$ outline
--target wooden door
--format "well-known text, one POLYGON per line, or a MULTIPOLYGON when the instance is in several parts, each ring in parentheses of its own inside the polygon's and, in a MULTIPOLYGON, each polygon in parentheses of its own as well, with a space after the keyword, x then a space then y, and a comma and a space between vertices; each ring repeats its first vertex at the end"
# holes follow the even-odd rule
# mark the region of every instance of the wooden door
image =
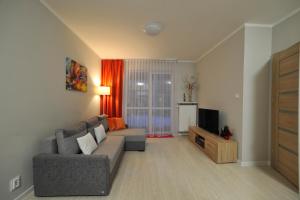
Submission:
POLYGON ((272 83, 272 166, 289 180, 298 188, 298 110, 299 74, 299 43, 286 50, 276 54, 273 57, 273 62, 272 72, 273 76, 272 83))

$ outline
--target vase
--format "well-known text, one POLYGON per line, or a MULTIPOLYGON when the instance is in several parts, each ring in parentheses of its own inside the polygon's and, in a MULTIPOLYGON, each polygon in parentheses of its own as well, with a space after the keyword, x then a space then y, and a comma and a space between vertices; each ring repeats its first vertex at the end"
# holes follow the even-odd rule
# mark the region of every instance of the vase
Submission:
POLYGON ((192 102, 192 89, 188 89, 188 101, 191 102, 192 102))

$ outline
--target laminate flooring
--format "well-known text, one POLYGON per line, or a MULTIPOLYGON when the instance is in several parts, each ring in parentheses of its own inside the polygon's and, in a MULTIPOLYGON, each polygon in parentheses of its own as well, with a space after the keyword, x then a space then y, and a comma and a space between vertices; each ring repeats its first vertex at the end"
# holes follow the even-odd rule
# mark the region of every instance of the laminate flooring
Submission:
POLYGON ((105 197, 54 197, 50 198, 46 197, 40 198, 34 196, 33 192, 26 196, 25 200, 97 200, 95 199, 104 200, 294 200, 298 199, 298 192, 285 178, 268 166, 262 167, 241 167, 238 163, 228 164, 216 164, 211 160, 184 136, 177 136, 177 137, 165 139, 147 139, 146 152, 126 152, 122 161, 117 175, 114 181, 110 195, 105 197))

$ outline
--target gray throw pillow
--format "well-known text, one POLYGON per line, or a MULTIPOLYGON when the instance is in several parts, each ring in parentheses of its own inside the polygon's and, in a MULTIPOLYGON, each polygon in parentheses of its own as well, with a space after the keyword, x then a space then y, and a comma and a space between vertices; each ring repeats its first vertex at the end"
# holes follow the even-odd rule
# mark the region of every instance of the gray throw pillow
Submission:
POLYGON ((99 121, 98 117, 91 117, 93 118, 89 118, 86 122, 87 126, 87 128, 94 127, 95 125, 99 123, 99 121))
POLYGON ((88 131, 89 132, 91 133, 95 140, 96 138, 94 128, 98 127, 101 123, 100 122, 97 116, 96 116, 94 117, 93 117, 87 120, 86 123, 88 131))
POLYGON ((81 137, 87 134, 87 131, 85 123, 84 122, 84 127, 81 123, 71 129, 59 129, 55 132, 58 148, 58 153, 61 154, 76 154, 81 153, 77 140, 78 137, 81 137))
POLYGON ((101 123, 99 122, 93 126, 89 127, 87 130, 87 132, 91 133, 91 134, 94 138, 95 139, 96 139, 95 130, 94 129, 99 126, 100 126, 101 123))
POLYGON ((108 132, 109 128, 107 118, 105 117, 99 118, 100 120, 100 122, 103 126, 105 130, 105 132, 108 132))

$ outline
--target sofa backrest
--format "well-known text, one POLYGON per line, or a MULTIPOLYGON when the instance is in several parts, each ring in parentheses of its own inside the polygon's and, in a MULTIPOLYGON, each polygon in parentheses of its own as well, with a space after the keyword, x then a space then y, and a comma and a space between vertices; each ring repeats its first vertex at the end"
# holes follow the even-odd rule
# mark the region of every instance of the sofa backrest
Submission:
POLYGON ((96 138, 94 130, 94 128, 98 127, 101 123, 100 122, 98 118, 99 117, 94 116, 96 117, 93 117, 89 119, 86 121, 87 131, 92 134, 93 137, 96 138))
POLYGON ((58 153, 61 154, 76 154, 81 153, 81 151, 76 138, 84 136, 86 133, 87 135, 87 129, 86 124, 85 122, 81 122, 75 125, 70 128, 66 129, 57 129, 55 133, 58 147, 58 153))
POLYGON ((53 154, 62 153, 74 152, 78 153, 79 151, 79 146, 77 146, 77 143, 76 138, 85 134, 89 131, 95 138, 94 132, 94 128, 100 125, 101 123, 104 127, 106 132, 108 131, 108 124, 106 116, 102 116, 100 115, 91 118, 84 122, 77 123, 77 124, 72 126, 72 127, 62 129, 58 129, 55 131, 55 135, 45 138, 41 143, 41 153, 55 153, 53 154), (72 149, 67 149, 67 148, 71 148, 72 149))
POLYGON ((94 132, 94 128, 100 126, 98 125, 102 124, 106 132, 108 131, 108 126, 106 117, 96 116, 95 116, 91 118, 86 121, 87 128, 88 132, 90 132, 95 138, 94 132))
POLYGON ((56 130, 54 135, 46 138, 42 140, 40 149, 41 153, 52 153, 56 154, 58 153, 63 154, 67 154, 80 153, 79 145, 78 144, 76 139, 86 134, 87 132, 86 122, 81 122, 68 128, 62 129, 58 129, 56 130))
POLYGON ((57 154, 58 153, 58 149, 56 137, 55 135, 48 137, 42 140, 40 149, 41 153, 57 154))

